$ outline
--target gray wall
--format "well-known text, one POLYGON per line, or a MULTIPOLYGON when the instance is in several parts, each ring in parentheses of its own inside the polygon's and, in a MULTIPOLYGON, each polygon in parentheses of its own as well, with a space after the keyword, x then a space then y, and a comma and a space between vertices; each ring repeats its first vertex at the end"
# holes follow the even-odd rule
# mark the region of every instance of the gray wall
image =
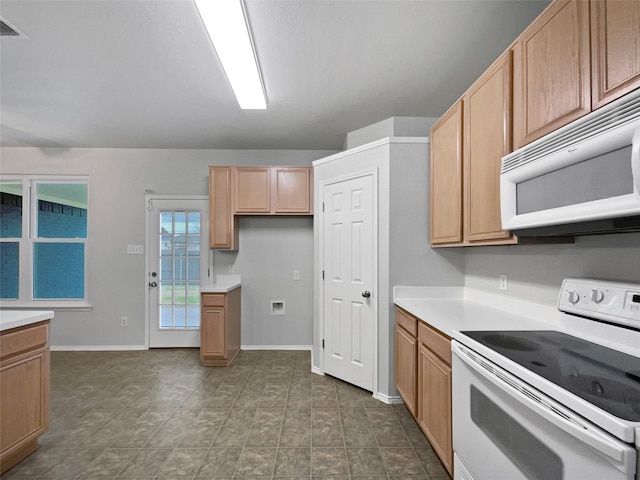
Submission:
MULTIPOLYGON (((126 255, 126 244, 145 244, 145 189, 151 189, 156 194, 177 194, 208 195, 208 165, 309 165, 314 160, 336 152, 330 151, 281 151, 110 149, 66 149, 2 148, 1 153, 0 174, 89 174, 89 236, 88 269, 89 299, 94 307, 89 311, 56 311, 51 328, 51 344, 55 347, 109 347, 126 348, 145 345, 145 299, 146 277, 143 255, 137 256, 126 255), (129 317, 129 327, 120 326, 120 316, 129 317)), ((312 291, 311 284, 313 233, 311 218, 272 218, 245 219, 241 222, 240 249, 235 258, 236 272, 243 276, 243 344, 288 345, 311 345, 312 291), (274 317, 264 318, 269 300, 285 298, 287 306, 287 316, 272 322, 274 317), (293 268, 301 270, 301 282, 291 282, 293 268)), ((214 272, 225 273, 222 263, 223 254, 213 253, 214 272)))
POLYGON ((544 245, 532 246, 477 247, 465 249, 465 286, 530 300, 549 305, 555 305, 563 278, 571 276, 584 277, 592 277, 640 283, 640 233, 578 237, 575 244, 544 245), (501 272, 508 275, 509 288, 506 292, 498 290, 498 279, 501 272))

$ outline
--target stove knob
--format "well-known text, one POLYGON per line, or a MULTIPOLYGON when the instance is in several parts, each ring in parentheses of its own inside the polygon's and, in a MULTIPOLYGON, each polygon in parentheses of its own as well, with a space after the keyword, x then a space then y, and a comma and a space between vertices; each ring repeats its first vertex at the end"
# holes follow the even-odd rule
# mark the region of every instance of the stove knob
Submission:
POLYGON ((577 304, 580 298, 579 295, 576 291, 569 291, 568 294, 568 301, 572 304, 577 304))
POLYGON ((604 293, 601 291, 597 289, 593 289, 591 292, 591 300, 596 303, 600 303, 604 298, 604 293))

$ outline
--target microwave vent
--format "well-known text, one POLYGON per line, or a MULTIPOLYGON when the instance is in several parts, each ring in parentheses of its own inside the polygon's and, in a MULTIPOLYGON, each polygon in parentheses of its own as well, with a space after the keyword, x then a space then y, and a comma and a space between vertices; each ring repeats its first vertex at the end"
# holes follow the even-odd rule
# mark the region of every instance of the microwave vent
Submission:
POLYGON ((611 129, 631 123, 640 119, 640 89, 639 89, 599 109, 594 111, 575 121, 505 156, 502 160, 501 173, 504 173, 562 150, 564 150, 585 140, 590 139, 611 129))

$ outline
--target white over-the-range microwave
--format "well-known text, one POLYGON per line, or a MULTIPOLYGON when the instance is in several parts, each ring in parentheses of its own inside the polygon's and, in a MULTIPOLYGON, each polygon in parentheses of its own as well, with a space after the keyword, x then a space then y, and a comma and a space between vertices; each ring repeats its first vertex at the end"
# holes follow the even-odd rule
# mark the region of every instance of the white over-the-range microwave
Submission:
POLYGON ((502 159, 500 180, 502 225, 505 230, 510 230, 521 236, 577 235, 640 231, 640 93, 639 89, 513 152, 502 159))

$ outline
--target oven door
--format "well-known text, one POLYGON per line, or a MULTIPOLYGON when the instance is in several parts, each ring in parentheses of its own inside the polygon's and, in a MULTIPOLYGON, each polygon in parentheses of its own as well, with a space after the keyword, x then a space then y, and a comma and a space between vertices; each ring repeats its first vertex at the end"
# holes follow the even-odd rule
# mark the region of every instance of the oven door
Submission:
POLYGON ((545 395, 529 386, 458 342, 452 341, 453 407, 453 446, 457 457, 467 468, 469 473, 454 476, 455 480, 461 480, 470 474, 474 480, 508 479, 513 480, 634 480, 636 467, 636 449, 609 435, 545 395))

